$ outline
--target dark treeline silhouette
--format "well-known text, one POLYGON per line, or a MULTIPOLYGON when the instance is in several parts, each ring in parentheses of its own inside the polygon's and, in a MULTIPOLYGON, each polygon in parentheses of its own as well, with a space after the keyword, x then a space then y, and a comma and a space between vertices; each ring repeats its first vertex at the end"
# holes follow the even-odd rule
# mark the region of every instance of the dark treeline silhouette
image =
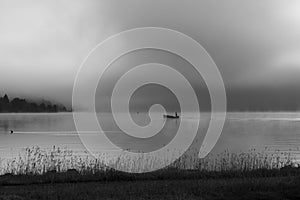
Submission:
POLYGON ((52 105, 50 102, 49 104, 41 103, 40 104, 32 102, 27 102, 25 99, 15 98, 10 101, 7 95, 6 94, 2 97, 0 97, 0 113, 19 112, 65 112, 68 110, 63 106, 53 104, 55 105, 52 105))

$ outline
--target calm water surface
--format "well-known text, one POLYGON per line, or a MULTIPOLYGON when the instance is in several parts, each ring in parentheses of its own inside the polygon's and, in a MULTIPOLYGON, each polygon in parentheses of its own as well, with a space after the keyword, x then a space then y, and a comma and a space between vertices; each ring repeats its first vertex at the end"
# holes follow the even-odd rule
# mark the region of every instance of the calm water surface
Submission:
MULTIPOLYGON (((293 152, 296 156, 300 158, 300 113, 228 113, 224 128, 221 136, 212 152, 217 153, 227 150, 235 152, 247 151, 254 148, 258 151, 266 150, 270 152, 277 150, 284 152, 293 152)), ((0 157, 14 157, 24 148, 37 145, 43 148, 50 148, 54 146, 65 147, 77 153, 83 152, 86 150, 75 130, 72 113, 56 113, 52 114, 0 114, 0 157), (9 134, 10 130, 14 130, 14 134, 9 134)), ((160 133, 160 137, 152 137, 152 141, 148 142, 141 140, 135 140, 133 144, 128 138, 124 136, 121 131, 112 121, 111 115, 107 114, 99 114, 98 117, 102 122, 103 128, 106 133, 111 135, 119 145, 131 147, 139 149, 141 145, 150 150, 153 148, 153 143, 157 147, 165 145, 169 140, 173 138, 180 123, 186 128, 188 134, 189 125, 200 121, 199 138, 203 138, 206 129, 211 115, 201 113, 201 119, 194 118, 190 118, 178 120, 167 120, 159 117, 155 120, 166 120, 166 123, 163 129, 160 133)), ((132 114, 133 118, 137 124, 142 125, 149 123, 149 117, 144 113, 132 114)), ((99 140, 93 144, 105 152, 112 150, 99 140)), ((96 130, 86 130, 86 133, 91 135, 102 134, 102 137, 106 137, 104 133, 100 133, 96 130)))

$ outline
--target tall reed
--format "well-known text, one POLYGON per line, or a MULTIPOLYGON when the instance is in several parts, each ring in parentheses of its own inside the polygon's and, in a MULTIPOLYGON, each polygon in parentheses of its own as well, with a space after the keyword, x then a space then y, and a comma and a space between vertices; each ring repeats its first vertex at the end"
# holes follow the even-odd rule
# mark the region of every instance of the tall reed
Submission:
MULTIPOLYGON (((61 148, 53 146, 50 150, 42 149, 36 146, 35 147, 27 148, 20 153, 18 157, 11 159, 0 159, 0 174, 4 174, 8 173, 15 174, 43 174, 51 171, 60 172, 64 172, 70 169, 74 169, 80 173, 91 173, 104 172, 109 169, 115 169, 136 172, 142 172, 147 171, 154 166, 164 165, 168 158, 160 157, 149 157, 145 159, 142 153, 135 158, 131 158, 121 155, 116 159, 112 159, 105 154, 99 154, 96 158, 86 153, 81 155, 76 154, 72 151, 65 148, 61 148)), ((165 170, 176 169, 190 169, 202 171, 249 171, 259 169, 272 169, 281 168, 287 166, 299 166, 294 156, 290 152, 286 153, 278 151, 270 153, 267 150, 263 151, 259 151, 252 149, 247 152, 233 153, 227 150, 217 155, 210 154, 206 157, 202 159, 198 158, 197 153, 186 153, 169 166, 165 168, 165 170)))

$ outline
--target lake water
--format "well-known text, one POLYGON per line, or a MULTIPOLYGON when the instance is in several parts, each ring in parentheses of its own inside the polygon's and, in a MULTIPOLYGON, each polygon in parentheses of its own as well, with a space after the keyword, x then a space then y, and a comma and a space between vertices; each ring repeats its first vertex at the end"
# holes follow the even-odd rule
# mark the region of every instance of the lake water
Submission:
MULTIPOLYGON (((300 159, 300 113, 228 113, 222 134, 212 152, 217 153, 227 150, 234 152, 243 152, 253 148, 257 151, 266 151, 271 152, 275 151, 290 152, 296 155, 300 159)), ((14 157, 26 147, 39 146, 43 148, 52 148, 53 146, 66 147, 76 153, 80 153, 86 150, 79 137, 75 129, 72 113, 55 113, 51 114, 0 114, 0 158, 14 157), (10 134, 10 130, 14 130, 14 134, 10 134)), ((160 117, 156 120, 165 120, 166 124, 160 134, 160 138, 152 137, 152 141, 148 142, 141 140, 136 140, 130 143, 128 138, 124 137, 120 130, 112 121, 111 115, 107 114, 99 114, 99 119, 101 119, 104 126, 103 130, 113 138, 115 138, 115 142, 122 146, 126 146, 139 149, 142 146, 150 151, 163 145, 173 138, 180 123, 182 122, 188 133, 190 124, 200 121, 196 118, 190 118, 178 120, 178 119, 167 120, 160 117)), ((211 115, 201 113, 199 135, 203 135, 207 127, 211 115)), ((145 125, 150 121, 146 113, 135 114, 131 114, 138 125, 145 125)), ((105 152, 112 150, 103 145, 100 140, 93 144, 105 152)), ((93 135, 100 134, 105 137, 105 135, 96 130, 86 130, 87 134, 93 135)))

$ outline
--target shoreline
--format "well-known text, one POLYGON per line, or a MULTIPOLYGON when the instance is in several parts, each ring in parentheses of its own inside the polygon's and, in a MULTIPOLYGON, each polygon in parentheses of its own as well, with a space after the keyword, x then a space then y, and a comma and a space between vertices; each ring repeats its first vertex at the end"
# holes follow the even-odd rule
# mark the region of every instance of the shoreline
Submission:
MULTIPOLYGON (((95 176, 84 175, 76 175, 74 171, 67 172, 73 179, 68 181, 64 180, 57 181, 59 177, 67 177, 65 173, 58 174, 54 173, 50 173, 41 176, 49 178, 47 182, 42 182, 32 183, 24 182, 21 184, 15 181, 8 184, 3 184, 4 178, 8 181, 13 179, 11 175, 0 176, 0 199, 16 199, 20 200, 27 199, 113 199, 148 199, 204 199, 208 200, 217 199, 270 199, 274 200, 281 199, 298 199, 300 196, 300 168, 279 170, 266 170, 264 177, 258 176, 257 172, 251 172, 246 176, 231 176, 224 177, 222 173, 215 175, 213 173, 206 177, 193 177, 191 173, 190 176, 173 176, 168 178, 163 176, 153 177, 149 175, 148 179, 121 179, 117 176, 104 177, 99 174, 98 178, 102 177, 102 180, 95 180, 95 176), (74 179, 80 176, 81 178, 94 177, 94 180, 88 179, 82 181, 74 179)), ((16 175, 20 180, 26 178, 32 177, 32 175, 16 175)), ((137 176, 131 173, 130 177, 137 176)), ((42 180, 40 176, 36 180, 42 180)))

